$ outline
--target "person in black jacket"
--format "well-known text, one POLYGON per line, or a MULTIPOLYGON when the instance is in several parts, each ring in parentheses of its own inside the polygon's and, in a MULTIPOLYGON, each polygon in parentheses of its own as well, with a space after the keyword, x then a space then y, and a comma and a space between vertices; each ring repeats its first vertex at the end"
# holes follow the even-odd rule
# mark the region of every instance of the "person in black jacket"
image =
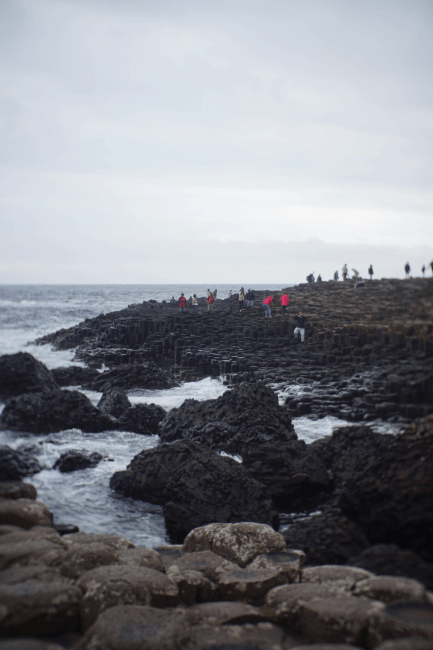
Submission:
POLYGON ((305 321, 306 319, 302 311, 296 315, 294 320, 296 321, 297 325, 293 333, 296 339, 300 334, 301 342, 304 342, 305 332, 305 321))
POLYGON ((247 295, 247 307, 252 307, 254 306, 255 294, 254 290, 249 289, 247 295))

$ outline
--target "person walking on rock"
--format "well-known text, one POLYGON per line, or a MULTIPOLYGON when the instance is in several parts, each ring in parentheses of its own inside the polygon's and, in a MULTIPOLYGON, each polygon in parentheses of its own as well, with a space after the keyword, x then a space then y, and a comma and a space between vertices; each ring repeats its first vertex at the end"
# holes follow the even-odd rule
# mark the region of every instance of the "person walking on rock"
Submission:
POLYGON ((409 262, 407 262, 404 268, 405 270, 406 278, 407 280, 410 276, 411 268, 409 262))
POLYGON ((182 293, 180 298, 179 299, 179 311, 180 313, 184 313, 185 311, 186 300, 183 293, 182 293))
POLYGON ((289 303, 289 297, 287 293, 285 293, 280 297, 280 301, 282 308, 282 312, 283 316, 286 316, 287 314, 286 310, 289 303))
POLYGON ((348 271, 347 262, 342 268, 343 281, 346 281, 348 277, 348 271))
POLYGON ((239 311, 242 311, 244 306, 245 295, 244 288, 242 287, 239 292, 239 298, 238 296, 239 306, 239 311))
POLYGON ((269 297, 265 298, 262 304, 264 308, 265 312, 265 317, 271 317, 271 309, 273 300, 273 296, 267 296, 269 297))
POLYGON ((373 270, 373 266, 371 264, 368 270, 369 276, 370 276, 370 280, 372 280, 374 272, 373 270))
POLYGON ((296 338, 300 335, 301 342, 304 342, 305 332, 305 316, 304 316, 302 311, 296 315, 294 320, 296 321, 297 325, 293 332, 294 334, 295 339, 296 338))
POLYGON ((198 306, 198 302, 196 294, 194 294, 192 298, 192 305, 194 310, 194 314, 198 313, 197 312, 198 306))
POLYGON ((211 292, 210 294, 207 298, 206 303, 207 301, 208 311, 208 312, 212 311, 214 306, 215 298, 211 292))

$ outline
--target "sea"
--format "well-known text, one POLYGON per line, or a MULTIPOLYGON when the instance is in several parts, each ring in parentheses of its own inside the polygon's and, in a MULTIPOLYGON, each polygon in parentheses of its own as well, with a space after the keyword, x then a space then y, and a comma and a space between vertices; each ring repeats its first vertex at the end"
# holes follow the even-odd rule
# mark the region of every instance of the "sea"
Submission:
MULTIPOLYGON (((38 491, 38 498, 47 504, 54 516, 55 523, 74 524, 87 533, 106 533, 124 536, 137 545, 155 547, 169 543, 161 507, 119 496, 109 488, 110 476, 116 471, 125 469, 134 456, 144 449, 152 448, 159 443, 159 436, 144 436, 130 432, 110 431, 99 433, 85 433, 77 428, 46 435, 36 435, 0 430, 0 444, 16 449, 29 450, 37 456, 43 469, 29 479, 38 491), (63 474, 52 467, 63 451, 70 449, 101 452, 105 458, 94 468, 63 474)), ((256 285, 245 283, 237 285, 172 284, 96 285, 0 285, 0 355, 27 351, 50 368, 83 364, 74 360, 74 350, 56 351, 49 345, 35 345, 34 340, 49 333, 76 325, 85 319, 122 309, 147 300, 169 301, 173 295, 177 299, 182 292, 188 297, 194 294, 205 297, 207 288, 218 291, 218 298, 227 298, 230 290, 235 294, 241 286, 258 290, 280 291, 287 283, 256 285)), ((227 390, 222 378, 217 379, 205 378, 196 382, 185 382, 179 387, 167 390, 134 390, 128 394, 132 403, 153 403, 161 405, 166 411, 179 406, 188 398, 203 400, 216 398, 227 390)), ((331 434, 335 427, 347 425, 346 421, 331 416, 318 420, 303 416, 292 421, 299 438, 309 442, 331 434)), ((288 394, 302 394, 303 386, 272 385, 282 403, 288 394)), ((96 405, 103 394, 79 388, 96 405)), ((382 425, 383 434, 395 432, 382 425)), ((291 521, 289 515, 281 521, 291 521)), ((0 412, 5 407, 0 403, 0 412)))

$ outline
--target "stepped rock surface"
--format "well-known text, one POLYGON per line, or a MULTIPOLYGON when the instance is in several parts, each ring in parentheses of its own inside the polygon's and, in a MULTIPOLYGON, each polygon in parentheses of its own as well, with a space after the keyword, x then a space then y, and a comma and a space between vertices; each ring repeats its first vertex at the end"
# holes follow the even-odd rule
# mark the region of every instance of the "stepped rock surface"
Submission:
POLYGON ((91 386, 92 390, 99 391, 105 391, 111 388, 118 387, 125 389, 165 389, 177 386, 178 384, 170 374, 160 368, 154 363, 150 361, 145 363, 141 363, 134 365, 127 364, 121 365, 112 370, 101 373, 94 381, 91 386))

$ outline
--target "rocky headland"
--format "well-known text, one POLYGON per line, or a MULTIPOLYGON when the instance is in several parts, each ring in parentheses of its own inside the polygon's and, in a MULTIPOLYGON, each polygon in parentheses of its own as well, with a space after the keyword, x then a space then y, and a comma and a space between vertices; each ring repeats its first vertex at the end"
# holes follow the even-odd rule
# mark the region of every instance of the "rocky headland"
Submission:
MULTIPOLYGON (((114 472, 109 486, 120 495, 162 505, 171 545, 154 549, 137 547, 120 537, 79 533, 53 525, 51 512, 36 499, 36 489, 21 480, 41 470, 29 444, 25 449, 0 448, 0 636, 7 637, 0 650, 53 650, 64 647, 89 650, 188 649, 251 650, 301 648, 331 649, 424 650, 433 649, 433 512, 433 280, 377 280, 355 290, 348 281, 290 287, 289 314, 284 318, 275 292, 272 319, 264 318, 260 295, 254 307, 240 312, 237 299, 217 301, 213 311, 179 313, 176 306, 151 302, 88 320, 75 328, 54 333, 39 341, 60 348, 76 348, 76 355, 88 368, 51 371, 25 352, 0 358, 0 397, 7 402, 0 418, 0 428, 42 435, 74 427, 94 433, 108 429, 160 436, 160 444, 137 454, 123 471, 114 472), (127 390, 169 388, 182 381, 222 375, 230 389, 216 400, 188 401, 167 414, 157 405, 131 405, 127 390), (352 423, 310 444, 298 439, 292 418, 307 414, 314 419, 334 414, 352 423), (293 339, 293 315, 301 310, 307 315, 305 343, 293 339), (368 426, 379 419, 393 423, 400 433, 385 436, 368 426), (103 391, 98 407, 72 386, 103 391)), ((54 467, 66 472, 95 467, 104 456, 73 449, 59 457, 54 467)))

